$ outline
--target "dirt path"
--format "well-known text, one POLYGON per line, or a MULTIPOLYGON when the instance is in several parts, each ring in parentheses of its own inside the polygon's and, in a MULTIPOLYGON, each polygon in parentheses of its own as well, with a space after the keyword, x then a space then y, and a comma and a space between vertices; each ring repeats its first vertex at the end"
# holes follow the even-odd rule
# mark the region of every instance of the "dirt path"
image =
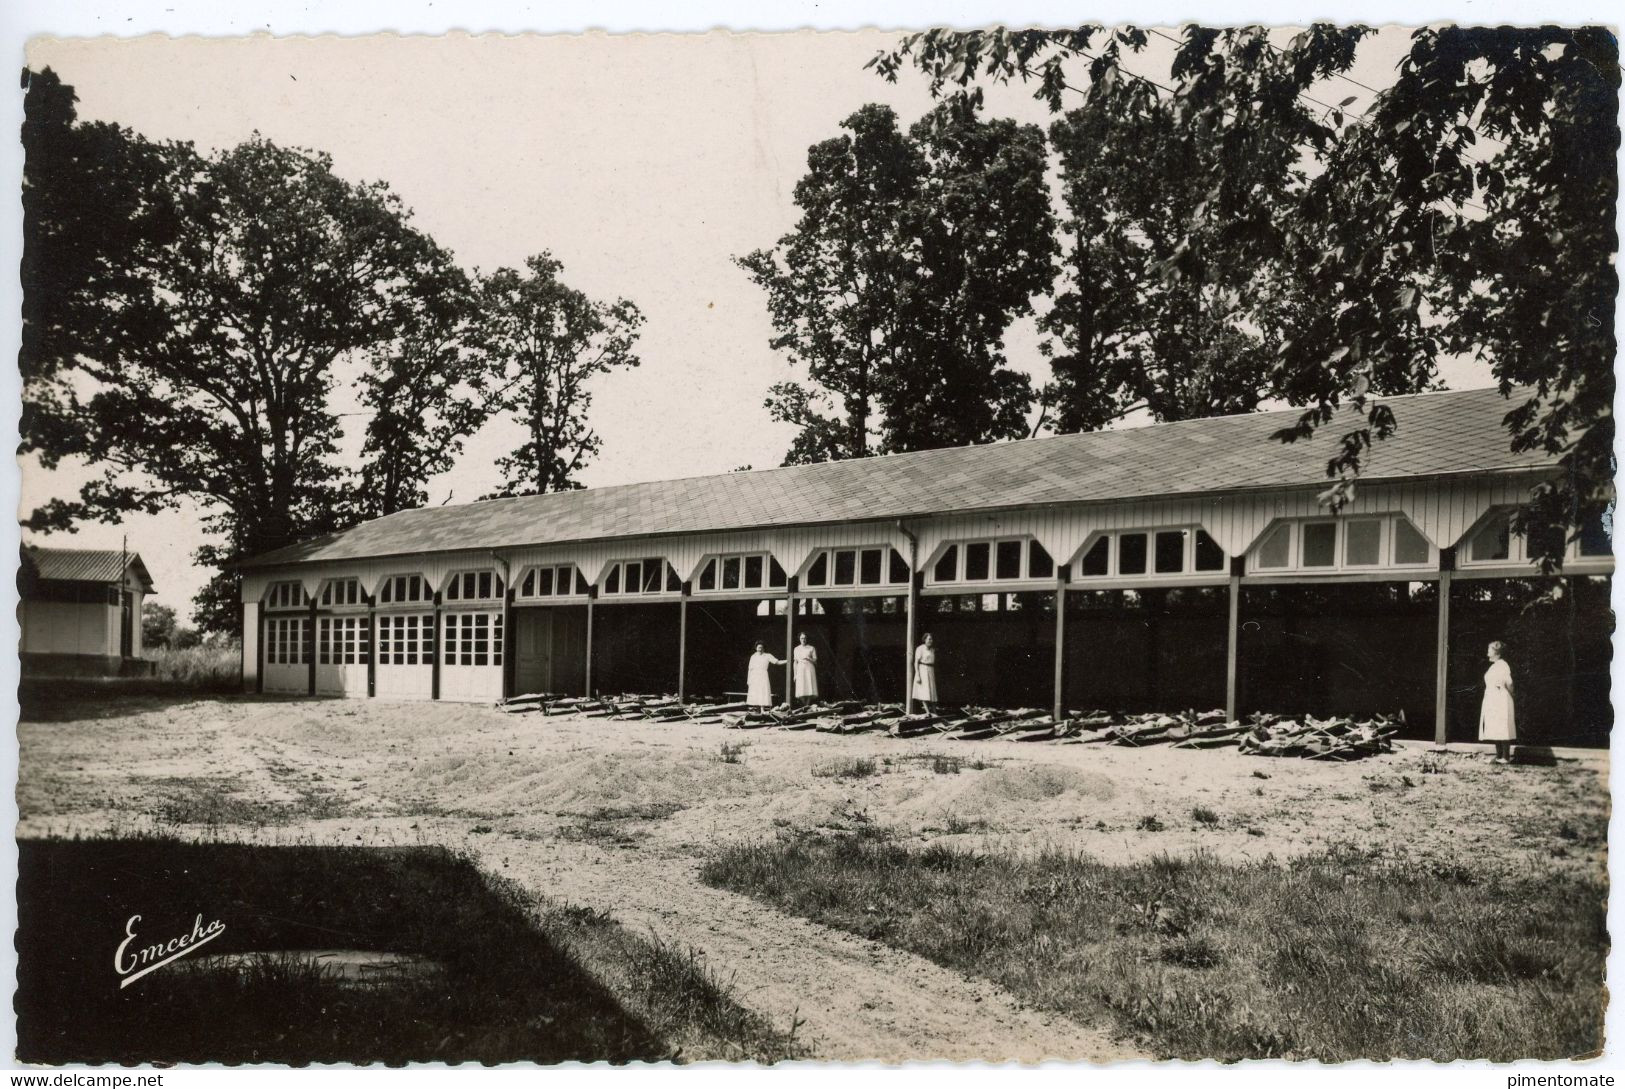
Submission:
POLYGON ((701 884, 696 861, 542 843, 498 841, 475 845, 490 867, 552 898, 607 907, 624 925, 700 951, 720 977, 731 980, 739 1000, 784 1027, 799 1019, 798 1039, 806 1039, 819 1059, 837 1061, 974 1060, 1036 1062, 1053 1058, 1099 1061, 1140 1057, 1101 1032, 1025 1007, 996 984, 970 979, 912 954, 779 912, 747 897, 701 884))

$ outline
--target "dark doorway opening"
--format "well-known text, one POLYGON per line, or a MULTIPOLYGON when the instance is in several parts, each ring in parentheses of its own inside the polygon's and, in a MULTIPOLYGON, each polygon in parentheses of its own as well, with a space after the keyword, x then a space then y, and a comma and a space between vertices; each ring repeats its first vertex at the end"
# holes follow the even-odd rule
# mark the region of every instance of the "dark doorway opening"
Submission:
POLYGON ((1607 745, 1612 725, 1610 684, 1612 618, 1609 576, 1565 576, 1557 579, 1455 580, 1452 586, 1447 715, 1449 741, 1476 741, 1488 642, 1496 639, 1506 644, 1504 655, 1513 670, 1516 723, 1519 740, 1542 744, 1607 745))
POLYGON ((1255 711, 1323 717, 1335 715, 1369 716, 1404 711, 1407 737, 1427 738, 1433 733, 1437 626, 1437 582, 1374 582, 1341 584, 1244 586, 1241 591, 1238 649, 1238 713, 1244 716, 1255 711))
MULTIPOLYGON (((748 661, 758 640, 773 657, 785 657, 785 599, 774 599, 690 602, 688 611, 686 692, 689 696, 720 699, 731 694, 738 695, 746 692, 748 661)), ((786 667, 772 667, 770 673, 775 703, 784 699, 786 667)))
POLYGON ((609 695, 626 694, 675 694, 678 688, 679 626, 680 605, 676 602, 599 605, 594 610, 593 645, 593 684, 597 693, 609 695))
POLYGON ((127 590, 121 593, 120 646, 120 653, 122 657, 129 658, 133 656, 134 646, 134 617, 133 594, 127 590))
POLYGON ((1055 596, 1053 591, 922 596, 916 627, 917 643, 928 633, 933 636, 940 699, 946 704, 1000 707, 1049 707, 1052 701, 1055 641, 1055 596))
POLYGON ((1206 710, 1225 707, 1228 624, 1228 588, 1219 585, 1146 589, 1106 590, 1069 590, 1066 596, 1065 704, 1068 709, 1134 713, 1206 710))

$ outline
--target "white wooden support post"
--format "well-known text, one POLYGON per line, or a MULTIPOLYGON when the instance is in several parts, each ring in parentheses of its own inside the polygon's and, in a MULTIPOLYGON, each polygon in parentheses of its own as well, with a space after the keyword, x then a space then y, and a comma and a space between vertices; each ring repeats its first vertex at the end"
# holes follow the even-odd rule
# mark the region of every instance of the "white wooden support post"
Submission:
POLYGON ((679 648, 677 690, 678 702, 686 702, 686 675, 687 619, 689 599, 691 591, 691 584, 685 580, 682 585, 679 603, 679 648))
POLYGON ((593 636, 594 608, 597 595, 597 587, 589 584, 588 591, 586 625, 586 638, 584 684, 584 695, 591 699, 592 694, 593 636))
POLYGON ((795 704, 794 669, 795 634, 795 614, 797 599, 797 578, 791 575, 787 580, 786 597, 786 682, 785 687, 787 704, 793 709, 795 704))
POLYGON ((916 617, 921 577, 919 572, 911 571, 906 611, 906 632, 904 652, 905 661, 904 680, 904 705, 906 714, 914 714, 914 651, 917 634, 917 622, 916 617))
POLYGON ((1231 568, 1228 583, 1228 605, 1226 667, 1226 721, 1236 721, 1238 714, 1238 657, 1240 580, 1244 570, 1244 557, 1234 557, 1231 561, 1231 568))
POLYGON ((242 604, 243 616, 242 631, 243 635, 241 665, 241 688, 245 692, 262 692, 264 634, 262 608, 257 602, 247 602, 242 604))
POLYGON ((1058 723, 1063 719, 1065 711, 1065 618, 1066 598, 1070 572, 1069 565, 1061 564, 1056 567, 1055 613, 1056 618, 1054 662, 1053 717, 1058 723))

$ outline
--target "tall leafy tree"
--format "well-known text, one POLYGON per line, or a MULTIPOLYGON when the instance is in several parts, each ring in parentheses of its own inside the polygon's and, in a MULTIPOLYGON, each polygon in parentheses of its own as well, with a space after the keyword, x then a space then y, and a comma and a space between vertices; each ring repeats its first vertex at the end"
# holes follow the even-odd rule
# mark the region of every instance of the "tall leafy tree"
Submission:
POLYGON ((869 453, 882 427, 877 415, 881 371, 899 365, 907 311, 916 290, 916 253, 909 244, 916 200, 927 165, 919 148, 900 130, 894 111, 871 103, 842 121, 844 133, 809 148, 807 174, 795 185, 794 200, 803 213, 794 231, 781 239, 776 249, 756 250, 737 261, 765 291, 775 334, 769 346, 786 354, 792 366, 805 366, 811 386, 789 381, 774 386, 767 404, 774 418, 799 427, 785 464, 859 457, 869 453))
POLYGON ((388 339, 364 351, 368 365, 359 380, 360 400, 367 420, 353 505, 356 518, 378 517, 422 505, 427 499, 427 478, 451 469, 467 438, 489 418, 488 359, 478 342, 479 312, 475 286, 444 254, 432 259, 402 310, 400 321, 388 339))
POLYGON ((25 73, 24 167, 23 171, 22 344, 18 363, 24 386, 22 425, 25 449, 35 449, 48 466, 56 461, 50 444, 31 445, 32 438, 48 433, 57 419, 61 377, 84 354, 103 352, 116 332, 109 328, 106 301, 140 289, 142 263, 155 249, 172 244, 180 229, 181 210, 169 183, 174 170, 190 168, 190 148, 154 144, 115 124, 78 122, 75 92, 49 69, 25 73))
POLYGON ((489 412, 509 414, 525 428, 525 443, 497 461, 504 483, 494 497, 544 493, 580 488, 576 475, 602 447, 589 422, 595 380, 615 371, 640 365, 634 346, 644 317, 635 305, 623 298, 610 302, 596 301, 560 280, 563 264, 545 252, 527 260, 524 272, 500 268, 481 284, 481 344, 491 360, 490 392, 485 406, 489 412))
POLYGON ((962 104, 949 104, 923 117, 909 131, 928 164, 909 220, 918 259, 913 304, 908 306, 902 366, 886 370, 882 389, 887 451, 907 451, 1025 437, 1034 394, 1027 376, 1009 367, 1002 340, 1014 319, 1033 314, 1032 300, 1048 291, 1054 278, 1056 224, 1045 179, 1047 148, 1041 129, 1004 119, 983 120, 962 104))
MULTIPOLYGON (((1163 421, 1255 410, 1271 388, 1275 358, 1306 301, 1283 270, 1282 223, 1291 215, 1315 150, 1312 125, 1290 74, 1280 72, 1283 105, 1268 118, 1252 99, 1235 101, 1220 87, 1210 92, 1226 103, 1222 113, 1189 111, 1149 81, 1119 77, 1115 66, 1122 45, 1141 46, 1145 36, 1131 31, 1108 37, 1081 103, 1052 126, 1051 139, 1059 153, 1066 247, 1062 277, 1040 328, 1054 338, 1041 346, 1051 357, 1053 375, 1045 397, 1056 430, 1099 429, 1137 410, 1163 421)), ((1236 33, 1225 55, 1257 47, 1257 38, 1236 33)))
MULTIPOLYGON (((110 158, 41 156, 29 184, 39 193, 77 184, 122 193, 117 169, 126 156, 150 168, 137 210, 164 229, 131 231, 118 245, 106 244, 88 264, 91 275, 54 279, 31 358, 27 359, 23 446, 48 466, 76 457, 103 471, 75 497, 58 497, 28 516, 31 529, 67 529, 83 519, 116 520, 129 511, 158 511, 185 499, 198 503, 221 542, 200 552, 199 561, 212 565, 338 527, 346 515, 346 475, 336 456, 340 425, 329 398, 339 360, 392 337, 424 281, 444 265, 444 253, 408 224, 408 213, 383 183, 355 184, 337 178, 326 155, 278 147, 260 137, 205 159, 183 144, 149 145, 125 133, 120 143, 102 130, 110 158), (51 351, 53 322, 67 331, 51 351)), ((84 267, 59 250, 84 234, 73 218, 74 201, 41 198, 27 232, 43 269, 84 267)), ((199 599, 199 623, 214 628, 234 626, 230 579, 221 575, 199 599)))
MULTIPOLYGON (((1426 28, 1416 31, 1394 80, 1358 118, 1341 114, 1348 98, 1317 111, 1301 110, 1304 87, 1348 71, 1365 29, 1316 26, 1277 47, 1259 28, 1186 29, 1168 75, 1180 121, 1229 136, 1256 125, 1292 132, 1319 162, 1268 236, 1279 261, 1261 266, 1280 288, 1290 282, 1307 299, 1293 335, 1281 341, 1270 378, 1269 393, 1306 407, 1298 423, 1277 437, 1295 441, 1330 423, 1338 406, 1353 404, 1361 421, 1340 436, 1339 453, 1328 463, 1328 502, 1345 500, 1372 446, 1403 423, 1371 395, 1433 383, 1441 353, 1470 351, 1487 362, 1506 392, 1527 385, 1506 416, 1510 448, 1548 450, 1559 458, 1565 474, 1534 491, 1518 520, 1545 563, 1558 560, 1564 535, 1603 511, 1613 500, 1612 417, 1614 334, 1619 68, 1617 40, 1603 28, 1426 28)), ((1126 76, 1098 27, 1061 31, 932 32, 909 37, 871 62, 888 79, 911 65, 928 75, 934 92, 979 99, 979 82, 1025 80, 1058 113, 1069 96, 1126 76), (1080 92, 1072 79, 1086 67, 1091 88, 1080 92)), ((1248 193, 1224 187, 1242 175, 1220 154, 1199 172, 1221 197, 1221 219, 1239 226, 1257 222, 1248 193)), ((1179 250, 1164 267, 1168 276, 1193 276, 1203 268, 1205 215, 1192 214, 1182 222, 1179 250)))
POLYGON ((891 109, 871 103, 841 122, 845 133, 813 146, 794 197, 803 217, 773 250, 758 250, 737 260, 766 293, 776 334, 769 344, 806 369, 809 382, 777 384, 767 404, 775 417, 798 427, 786 464, 961 444, 1023 434, 1033 394, 1025 377, 1007 367, 1001 340, 1014 318, 1031 312, 1031 298, 1047 289, 1053 275, 1054 221, 1044 184, 1045 144, 1040 130, 1003 120, 983 121, 971 110, 945 105, 903 133, 891 109))

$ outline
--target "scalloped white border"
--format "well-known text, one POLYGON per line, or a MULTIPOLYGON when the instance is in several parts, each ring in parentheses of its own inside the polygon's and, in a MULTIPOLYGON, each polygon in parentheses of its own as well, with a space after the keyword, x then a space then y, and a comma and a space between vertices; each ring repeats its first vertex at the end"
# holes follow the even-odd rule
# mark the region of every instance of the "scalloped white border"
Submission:
MULTIPOLYGON (((1538 4, 1493 0, 1449 0, 1424 7, 1387 0, 1334 0, 1311 5, 1268 0, 1232 0, 1221 5, 1113 0, 1066 4, 1050 0, 894 0, 752 3, 747 0, 702 0, 681 5, 646 0, 527 2, 523 0, 352 0, 344 3, 286 0, 0 0, 0 27, 13 81, 23 64, 25 44, 33 36, 129 38, 150 34, 236 36, 253 34, 354 36, 378 33, 438 35, 453 31, 499 33, 773 31, 950 26, 1115 24, 1176 25, 1185 22, 1299 24, 1317 19, 1374 24, 1456 21, 1473 24, 1598 23, 1621 25, 1620 7, 1592 0, 1546 0, 1538 4)), ((1364 1085, 1374 1075, 1397 1087, 1504 1086, 1512 1074, 1613 1074, 1625 1085, 1625 1061, 1621 1060, 1625 1010, 1617 995, 1607 1011, 1607 1055, 1586 1064, 1385 1064, 1380 1073, 1366 1062, 1330 1067, 1269 1062, 1222 1068, 1213 1063, 1130 1063, 1108 1068, 1052 1063, 1022 1073, 1076 1089, 1082 1079, 1148 1086, 1225 1082, 1254 1089, 1333 1079, 1364 1085)), ((0 230, 0 363, 0 445, 16 449, 20 391, 17 373, 20 239, 20 146, 13 135, 0 143, 0 186, 10 195, 0 230)), ((825 1085, 830 1075, 876 1083, 983 1084, 991 1070, 979 1064, 912 1064, 902 1069, 869 1063, 853 1069, 797 1062, 767 1071, 707 1064, 704 1072, 688 1068, 689 1077, 770 1078, 777 1087, 825 1085)), ((646 1079, 680 1075, 670 1068, 536 1068, 519 1066, 486 1073, 421 1068, 389 1071, 392 1083, 438 1084, 474 1076, 575 1081, 591 1077, 646 1079)), ((0 826, 15 828, 17 654, 9 649, 0 656, 0 696, 10 728, 0 750, 0 826)), ((0 846, 0 937, 0 989, 9 997, 15 982, 15 841, 0 846)), ((195 1068, 169 1072, 179 1089, 233 1077, 350 1085, 371 1074, 352 1069, 236 1072, 195 1068)), ((15 578, 0 579, 0 646, 18 646, 15 578)), ((1610 902, 1609 928, 1615 940, 1608 981, 1618 993, 1625 932, 1625 895, 1610 902)), ((0 456, 0 509, 17 510, 20 477, 14 459, 0 456)), ((0 111, 0 129, 15 135, 22 121, 22 98, 13 82, 0 111)), ((14 1068, 15 1027, 8 1005, 0 1020, 0 1067, 14 1068)), ((14 518, 0 518, 0 549, 15 565, 20 536, 14 518)), ((1616 580, 1615 614, 1625 618, 1625 594, 1616 580)), ((1614 679, 1625 680, 1625 663, 1616 649, 1614 679)))

